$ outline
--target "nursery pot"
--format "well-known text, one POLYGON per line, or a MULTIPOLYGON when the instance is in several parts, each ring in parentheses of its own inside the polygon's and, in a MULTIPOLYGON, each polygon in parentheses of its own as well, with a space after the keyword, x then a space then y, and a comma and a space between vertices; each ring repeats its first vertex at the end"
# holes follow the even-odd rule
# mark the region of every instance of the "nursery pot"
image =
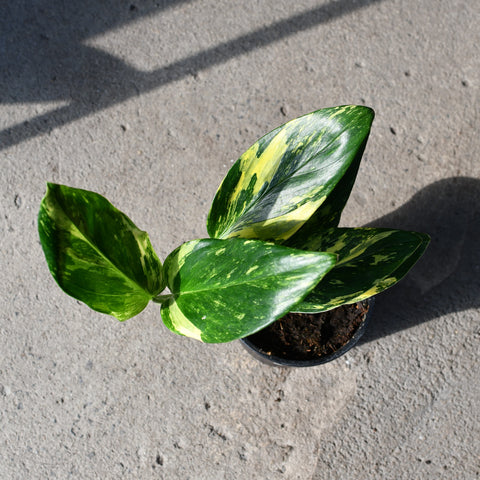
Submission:
POLYGON ((281 366, 304 367, 320 365, 336 359, 355 346, 363 334, 373 310, 374 296, 363 301, 350 305, 345 305, 329 311, 316 314, 295 314, 291 313, 262 330, 241 340, 242 344, 252 356, 264 363, 275 366, 281 366))

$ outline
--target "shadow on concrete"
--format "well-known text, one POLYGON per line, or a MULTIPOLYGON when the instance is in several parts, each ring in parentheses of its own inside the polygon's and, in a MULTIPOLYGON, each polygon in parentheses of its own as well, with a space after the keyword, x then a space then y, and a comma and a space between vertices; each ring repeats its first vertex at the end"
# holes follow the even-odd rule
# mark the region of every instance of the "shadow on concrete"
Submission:
POLYGON ((148 0, 142 1, 128 0, 84 0, 80 2, 70 2, 63 0, 21 0, 3 5, 0 20, 0 103, 67 101, 69 104, 0 131, 0 149, 6 148, 69 123, 137 95, 155 89, 275 42, 299 32, 307 30, 383 0, 335 0, 187 57, 150 72, 139 71, 114 56, 82 43, 87 39, 143 16, 157 14, 166 8, 186 3, 190 0, 148 0))
POLYGON ((453 312, 459 312, 472 308, 480 308, 480 180, 466 177, 454 177, 433 183, 414 195, 409 202, 393 212, 373 222, 369 226, 397 228, 425 232, 431 236, 431 242, 424 256, 401 282, 385 292, 377 296, 374 314, 361 343, 383 337, 453 312))

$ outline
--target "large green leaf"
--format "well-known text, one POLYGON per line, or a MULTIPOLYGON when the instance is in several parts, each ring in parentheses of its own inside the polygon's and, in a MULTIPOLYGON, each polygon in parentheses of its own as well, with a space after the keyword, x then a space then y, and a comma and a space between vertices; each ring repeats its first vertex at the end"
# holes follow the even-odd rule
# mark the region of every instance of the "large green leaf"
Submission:
POLYGON ((185 243, 168 256, 164 265, 168 286, 172 294, 162 305, 161 316, 168 328, 177 333, 211 343, 227 342, 252 334, 284 315, 312 289, 335 263, 336 255, 326 253, 304 252, 255 240, 229 239, 225 240, 205 239, 185 243))
POLYGON ((114 207, 102 196, 93 192, 49 183, 46 195, 42 201, 39 214, 39 232, 42 245, 50 271, 61 288, 68 294, 90 306, 94 310, 112 315, 122 321, 139 313, 153 297, 163 290, 164 285, 162 266, 152 247, 147 234, 136 227, 128 217, 114 207))
POLYGON ((319 110, 291 121, 267 134, 246 151, 231 168, 218 190, 212 204, 207 223, 207 229, 210 237, 221 238, 236 237, 280 241, 287 239, 302 226, 325 200, 341 179, 364 146, 374 115, 370 108, 359 106, 343 106, 319 110))
POLYGON ((290 238, 289 245, 310 250, 318 250, 338 254, 338 260, 336 265, 304 300, 295 307, 295 311, 312 313, 329 310, 341 305, 356 302, 375 295, 397 283, 408 271, 422 255, 430 241, 428 235, 420 233, 396 230, 373 228, 340 228, 328 230, 301 242, 290 238))

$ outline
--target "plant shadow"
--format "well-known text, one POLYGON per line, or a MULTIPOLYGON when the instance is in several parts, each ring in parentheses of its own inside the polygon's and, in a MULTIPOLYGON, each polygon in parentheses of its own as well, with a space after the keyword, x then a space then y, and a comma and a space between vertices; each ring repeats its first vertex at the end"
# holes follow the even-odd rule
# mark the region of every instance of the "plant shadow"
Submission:
POLYGON ((454 177, 435 182, 418 192, 403 206, 368 225, 370 227, 387 227, 428 233, 431 237, 431 242, 425 254, 401 282, 385 292, 377 296, 374 314, 365 334, 359 343, 365 343, 407 329, 449 313, 462 311, 473 308, 480 308, 480 249, 477 242, 480 237, 480 179, 464 177, 454 177))

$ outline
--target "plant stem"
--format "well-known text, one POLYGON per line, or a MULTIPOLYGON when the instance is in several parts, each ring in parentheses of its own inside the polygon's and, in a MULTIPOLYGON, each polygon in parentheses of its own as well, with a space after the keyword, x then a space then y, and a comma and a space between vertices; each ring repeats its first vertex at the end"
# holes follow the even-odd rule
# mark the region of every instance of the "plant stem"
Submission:
POLYGON ((152 298, 152 300, 154 303, 163 304, 171 298, 175 297, 174 296, 174 295, 170 293, 171 294, 160 295, 162 294, 157 295, 156 297, 152 298))

